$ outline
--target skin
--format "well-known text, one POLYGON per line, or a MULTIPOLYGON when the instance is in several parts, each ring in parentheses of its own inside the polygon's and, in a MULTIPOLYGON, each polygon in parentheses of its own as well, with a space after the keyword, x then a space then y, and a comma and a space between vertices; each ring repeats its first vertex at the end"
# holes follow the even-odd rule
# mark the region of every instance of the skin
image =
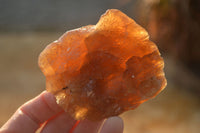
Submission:
POLYGON ((17 109, 17 110, 11 118, 1 127, 0 132, 1 133, 33 133, 37 132, 46 133, 56 133, 54 132, 61 133, 123 133, 123 120, 119 117, 112 117, 105 120, 100 121, 96 122, 92 122, 88 120, 85 120, 78 122, 71 117, 58 106, 54 97, 51 93, 45 91, 33 99, 27 102, 17 109), (39 127, 43 126, 43 128, 42 129, 39 127), (40 131, 37 130, 40 128, 40 131))

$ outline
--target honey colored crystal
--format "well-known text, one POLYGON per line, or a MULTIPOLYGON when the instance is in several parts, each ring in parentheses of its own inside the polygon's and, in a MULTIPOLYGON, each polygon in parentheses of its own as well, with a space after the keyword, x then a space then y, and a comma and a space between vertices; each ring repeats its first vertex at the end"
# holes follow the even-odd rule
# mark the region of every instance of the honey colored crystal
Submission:
POLYGON ((58 104, 67 112, 77 120, 87 119, 92 120, 98 120, 112 116, 118 115, 124 112, 135 108, 140 104, 149 99, 157 95, 166 85, 166 81, 163 70, 164 64, 163 60, 160 56, 158 49, 154 43, 149 40, 149 36, 147 32, 133 20, 120 11, 115 9, 111 9, 101 16, 99 22, 95 25, 90 25, 73 30, 67 32, 56 41, 46 47, 39 57, 39 65, 46 78, 46 89, 55 95, 58 104))

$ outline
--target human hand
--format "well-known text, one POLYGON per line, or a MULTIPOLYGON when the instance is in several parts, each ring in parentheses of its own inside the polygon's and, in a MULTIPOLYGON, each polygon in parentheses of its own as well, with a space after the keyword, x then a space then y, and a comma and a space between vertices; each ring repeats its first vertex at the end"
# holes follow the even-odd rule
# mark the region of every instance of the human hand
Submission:
POLYGON ((0 130, 0 133, 35 133, 43 124, 43 129, 39 132, 44 133, 96 133, 100 131, 100 133, 122 133, 123 131, 123 122, 121 118, 119 117, 112 117, 106 120, 102 120, 97 122, 93 122, 86 120, 80 121, 80 122, 75 120, 71 117, 65 112, 56 104, 56 100, 54 96, 50 93, 46 91, 43 92, 43 93, 31 100, 26 103, 19 108, 17 110, 11 118, 4 124, 0 130))

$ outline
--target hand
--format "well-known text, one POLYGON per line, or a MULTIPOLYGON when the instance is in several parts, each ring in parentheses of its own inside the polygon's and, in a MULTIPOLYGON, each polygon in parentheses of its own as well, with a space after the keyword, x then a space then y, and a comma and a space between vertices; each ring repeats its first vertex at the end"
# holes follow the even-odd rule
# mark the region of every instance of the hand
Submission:
POLYGON ((39 132, 38 130, 42 125, 43 127, 40 132, 43 133, 97 133, 100 129, 100 133, 122 133, 123 131, 123 122, 121 118, 119 117, 112 117, 106 120, 99 121, 97 122, 93 122, 86 120, 84 120, 79 122, 75 120, 71 117, 58 106, 54 97, 50 92, 44 91, 43 93, 21 106, 14 114, 3 126, 0 130, 0 133, 32 133, 39 132))

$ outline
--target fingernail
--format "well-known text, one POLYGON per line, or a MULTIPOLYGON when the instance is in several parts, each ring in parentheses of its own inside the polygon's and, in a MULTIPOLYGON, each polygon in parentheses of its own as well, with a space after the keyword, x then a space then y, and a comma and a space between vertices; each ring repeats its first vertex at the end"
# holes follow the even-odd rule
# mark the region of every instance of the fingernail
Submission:
POLYGON ((123 121, 120 117, 116 116, 115 117, 111 117, 106 120, 102 128, 100 133, 123 133, 123 127, 124 129, 123 125, 124 127, 123 122, 123 121))

